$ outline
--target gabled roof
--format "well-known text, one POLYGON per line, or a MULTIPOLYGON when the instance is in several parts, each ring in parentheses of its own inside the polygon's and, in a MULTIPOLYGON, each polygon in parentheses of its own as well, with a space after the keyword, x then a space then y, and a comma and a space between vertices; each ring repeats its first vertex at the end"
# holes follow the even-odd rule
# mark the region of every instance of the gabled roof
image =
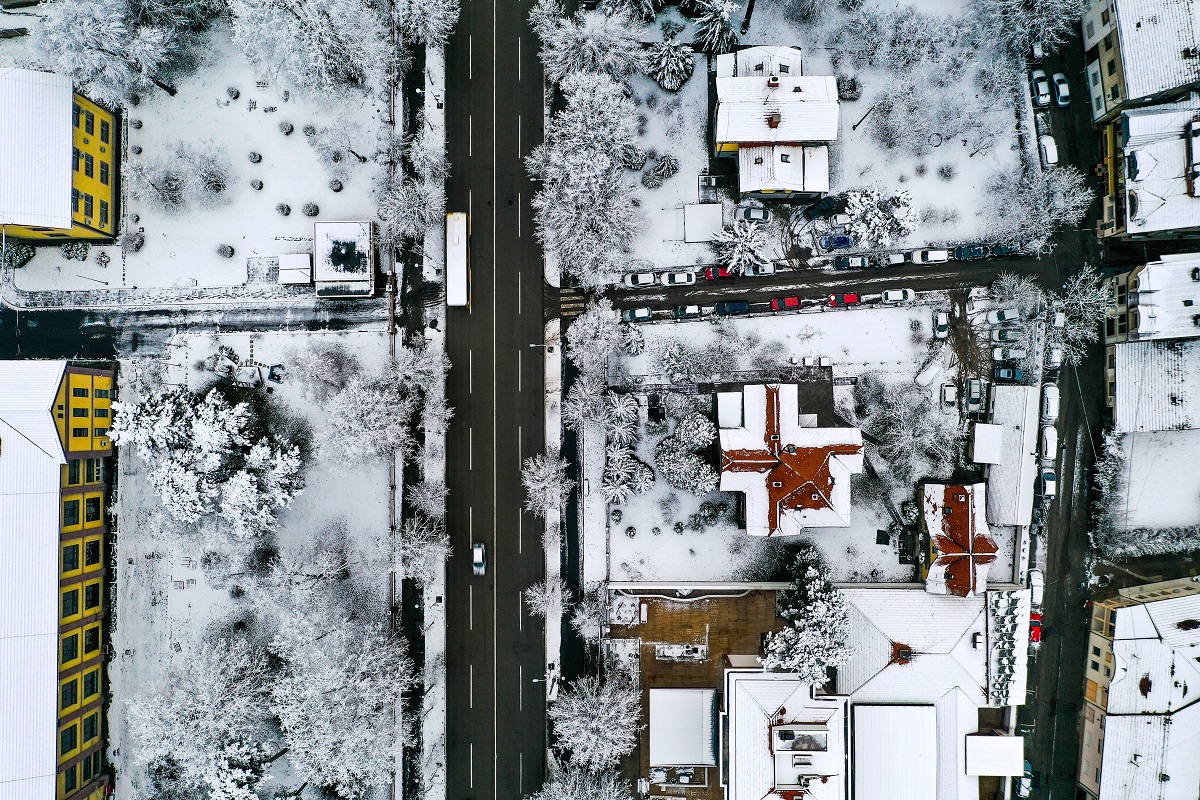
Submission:
POLYGON ((0 437, 18 436, 27 439, 39 450, 60 463, 64 461, 62 445, 52 412, 52 408, 66 367, 66 361, 0 361, 0 437))
POLYGON ((1038 413, 1038 386, 995 385, 992 390, 993 398, 992 422, 1002 427, 1002 460, 989 466, 987 479, 987 521, 995 525, 1027 526, 1031 523, 1037 465, 1036 450, 1038 413))
POLYGON ((739 188, 743 193, 769 191, 824 193, 829 191, 829 164, 828 147, 824 145, 756 145, 740 147, 738 152, 739 168, 739 188))
POLYGON ((1120 343, 1114 346, 1116 386, 1114 405, 1114 428, 1115 432, 1182 430, 1200 427, 1200 339, 1186 340, 1159 340, 1120 343))
POLYGON ((1196 800, 1200 777, 1200 704, 1194 704, 1172 715, 1108 715, 1104 722, 1103 760, 1099 800, 1196 800))
POLYGON ((72 180, 72 117, 73 89, 69 77, 46 72, 0 66, 0 174, 0 225, 39 226, 60 229, 72 228, 71 198, 72 180))
POLYGON ((741 77, 779 75, 793 75, 798 76, 802 74, 802 50, 786 46, 758 45, 739 50, 734 54, 734 65, 735 75, 741 77))
POLYGON ((949 594, 966 597, 986 590, 988 566, 996 560, 997 546, 985 519, 984 508, 985 484, 965 485, 924 484, 922 496, 922 513, 934 556, 926 578, 926 591, 937 594, 949 594))
POLYGON ((835 76, 783 77, 775 78, 776 86, 769 86, 770 79, 765 77, 720 77, 716 78, 718 98, 714 138, 717 143, 776 144, 835 141, 839 136, 839 108, 835 76))
MULTIPOLYGON (((1200 304, 1200 282, 1193 277, 1200 268, 1200 253, 1169 256, 1138 269, 1129 287, 1128 302, 1131 308, 1136 305, 1136 327, 1130 331, 1130 339, 1140 341, 1155 339, 1200 338, 1200 329, 1195 320, 1200 304)), ((1200 213, 1200 198, 1197 209, 1200 213)))
POLYGON ((1200 44, 1200 4, 1193 0, 1120 0, 1113 4, 1116 10, 1117 28, 1121 48, 1122 66, 1127 98, 1137 99, 1200 81, 1200 58, 1187 54, 1200 44))

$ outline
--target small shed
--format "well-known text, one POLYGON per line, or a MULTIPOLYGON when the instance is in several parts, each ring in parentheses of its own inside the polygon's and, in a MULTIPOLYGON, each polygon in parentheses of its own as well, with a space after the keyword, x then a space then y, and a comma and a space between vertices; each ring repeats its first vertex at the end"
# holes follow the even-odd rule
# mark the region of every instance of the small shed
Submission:
POLYGON ((278 257, 279 267, 278 283, 282 285, 302 285, 312 283, 312 255, 307 253, 297 253, 293 254, 283 254, 278 257))
POLYGON ((313 278, 317 297, 326 298, 346 298, 371 297, 374 293, 375 262, 372 223, 368 221, 344 222, 317 222, 314 227, 313 278))
POLYGON ((717 762, 717 730, 716 695, 714 689, 649 689, 649 766, 715 766, 717 762))
POLYGON ((714 241, 716 233, 720 232, 723 228, 723 209, 721 203, 700 203, 684 205, 684 238, 686 243, 700 243, 714 241))

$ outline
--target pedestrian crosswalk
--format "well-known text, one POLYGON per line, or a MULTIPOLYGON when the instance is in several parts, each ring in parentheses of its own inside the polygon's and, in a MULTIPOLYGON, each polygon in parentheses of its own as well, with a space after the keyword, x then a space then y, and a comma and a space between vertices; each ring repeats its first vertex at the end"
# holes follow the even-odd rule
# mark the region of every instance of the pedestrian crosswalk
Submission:
POLYGON ((588 296, 582 289, 565 287, 559 290, 559 316, 565 320, 579 315, 585 310, 588 296))

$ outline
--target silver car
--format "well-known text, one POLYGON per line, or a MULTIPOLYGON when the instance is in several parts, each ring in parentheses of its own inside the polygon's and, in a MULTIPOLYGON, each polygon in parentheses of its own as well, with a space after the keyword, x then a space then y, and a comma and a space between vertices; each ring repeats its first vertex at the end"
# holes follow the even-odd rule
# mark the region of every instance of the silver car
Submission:
POLYGON ((484 542, 475 542, 472 546, 472 562, 473 574, 476 576, 482 576, 486 574, 486 548, 484 542))

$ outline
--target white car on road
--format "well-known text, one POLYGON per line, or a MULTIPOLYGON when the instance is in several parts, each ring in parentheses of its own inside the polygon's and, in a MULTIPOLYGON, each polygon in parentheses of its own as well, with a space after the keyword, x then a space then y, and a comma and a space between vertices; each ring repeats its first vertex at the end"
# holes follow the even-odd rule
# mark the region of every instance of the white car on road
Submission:
POLYGON ((696 280, 696 274, 692 271, 665 272, 659 277, 660 284, 665 287, 685 285, 693 285, 696 280))
POLYGON ((1051 100, 1050 86, 1045 71, 1040 69, 1032 71, 1030 75, 1031 97, 1035 106, 1040 107, 1045 107, 1049 105, 1051 100))
POLYGON ((916 295, 914 291, 910 289, 905 288, 903 289, 897 289, 887 290, 882 293, 882 302, 887 303, 893 303, 908 302, 914 300, 916 295))

